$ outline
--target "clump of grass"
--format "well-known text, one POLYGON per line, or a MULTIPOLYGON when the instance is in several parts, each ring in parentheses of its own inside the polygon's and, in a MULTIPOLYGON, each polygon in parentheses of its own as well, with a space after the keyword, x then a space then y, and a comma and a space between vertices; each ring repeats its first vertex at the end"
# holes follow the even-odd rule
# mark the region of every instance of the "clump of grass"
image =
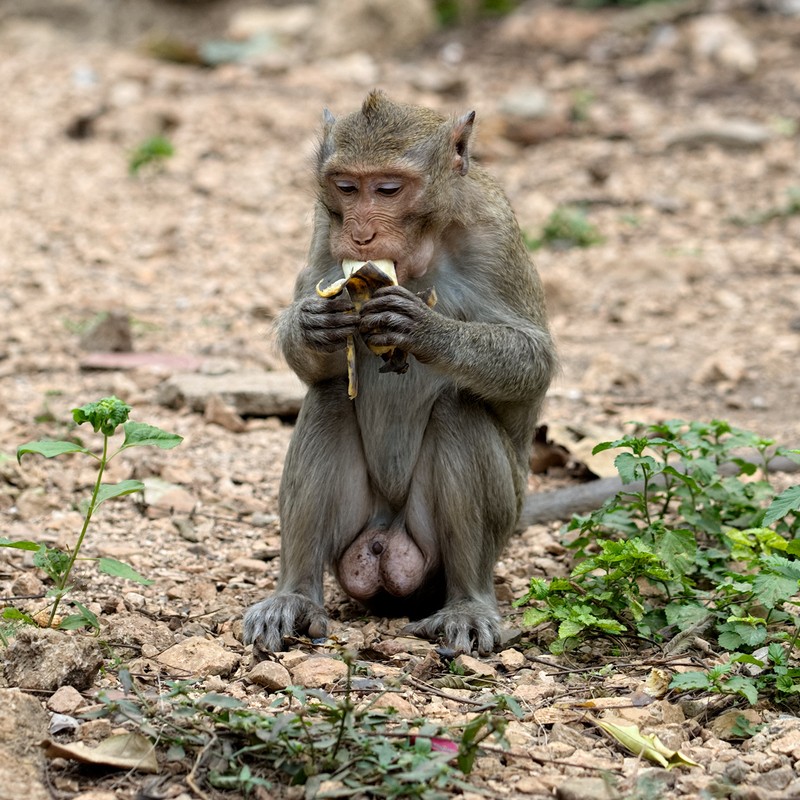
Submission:
POLYGON ((137 146, 129 157, 128 167, 130 175, 136 175, 145 167, 149 165, 161 165, 167 159, 174 155, 174 147, 170 140, 160 135, 149 138, 137 146))

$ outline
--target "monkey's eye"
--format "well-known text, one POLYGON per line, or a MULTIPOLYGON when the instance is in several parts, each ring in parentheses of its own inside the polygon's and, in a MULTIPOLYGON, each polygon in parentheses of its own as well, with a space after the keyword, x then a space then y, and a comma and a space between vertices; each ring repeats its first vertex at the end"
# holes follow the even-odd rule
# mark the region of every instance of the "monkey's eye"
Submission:
POLYGON ((352 194, 357 191, 357 187, 354 183, 347 181, 336 181, 335 184, 340 192, 344 194, 352 194))
POLYGON ((386 196, 393 196, 399 193, 402 187, 401 183, 385 183, 387 184, 382 184, 377 187, 376 192, 381 195, 386 196))

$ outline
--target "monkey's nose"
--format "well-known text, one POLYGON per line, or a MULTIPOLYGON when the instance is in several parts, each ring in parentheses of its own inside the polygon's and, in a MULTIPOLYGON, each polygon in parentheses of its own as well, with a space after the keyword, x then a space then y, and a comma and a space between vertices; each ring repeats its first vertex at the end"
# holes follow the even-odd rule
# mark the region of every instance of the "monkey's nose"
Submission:
POLYGON ((375 231, 352 231, 351 237, 356 244, 360 246, 364 246, 370 243, 375 239, 376 235, 375 231))

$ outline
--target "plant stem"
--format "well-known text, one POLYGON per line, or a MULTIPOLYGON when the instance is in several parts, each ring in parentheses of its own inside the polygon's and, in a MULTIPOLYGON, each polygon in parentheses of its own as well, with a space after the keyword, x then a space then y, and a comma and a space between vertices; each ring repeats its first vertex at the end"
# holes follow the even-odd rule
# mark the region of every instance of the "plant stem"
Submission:
POLYGON ((72 551, 70 559, 57 584, 58 593, 55 598, 48 621, 47 627, 51 627, 61 600, 63 596, 63 590, 66 585, 86 534, 91 518, 96 507, 97 499, 107 461, 108 445, 108 436, 104 434, 102 455, 99 460, 99 467, 97 476, 89 505, 87 509, 82 528, 75 546, 72 551))

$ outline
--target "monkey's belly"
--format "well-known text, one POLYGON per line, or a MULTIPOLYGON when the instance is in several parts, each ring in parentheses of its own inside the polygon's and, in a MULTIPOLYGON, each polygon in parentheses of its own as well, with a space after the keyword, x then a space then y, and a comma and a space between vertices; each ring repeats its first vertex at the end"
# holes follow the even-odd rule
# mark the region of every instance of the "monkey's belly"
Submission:
POLYGON ((394 597, 406 597, 419 588, 425 577, 426 572, 423 554, 408 534, 403 530, 367 529, 361 533, 345 552, 337 566, 337 575, 339 582, 346 593, 355 599, 364 602, 375 596, 382 589, 394 597))

